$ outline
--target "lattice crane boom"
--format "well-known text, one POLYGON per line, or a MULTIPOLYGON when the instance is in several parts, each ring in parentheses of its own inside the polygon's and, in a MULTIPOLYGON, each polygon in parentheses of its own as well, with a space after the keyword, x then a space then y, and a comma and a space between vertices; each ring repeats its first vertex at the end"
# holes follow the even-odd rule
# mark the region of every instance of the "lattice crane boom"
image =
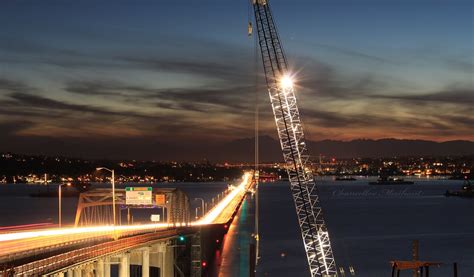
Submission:
POLYGON ((309 168, 309 159, 294 89, 286 59, 267 0, 253 0, 253 5, 259 43, 268 90, 287 171, 298 218, 311 276, 337 276, 336 266, 329 238, 312 173, 309 168))

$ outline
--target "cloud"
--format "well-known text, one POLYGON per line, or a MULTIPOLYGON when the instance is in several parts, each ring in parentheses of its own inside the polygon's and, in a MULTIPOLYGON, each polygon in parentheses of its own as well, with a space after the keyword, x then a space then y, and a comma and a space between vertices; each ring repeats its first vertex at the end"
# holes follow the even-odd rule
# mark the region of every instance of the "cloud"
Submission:
POLYGON ((297 89, 304 93, 305 97, 319 100, 323 97, 323 100, 342 99, 354 101, 362 98, 366 98, 374 93, 389 88, 390 84, 375 74, 369 74, 365 73, 348 75, 342 70, 338 69, 334 66, 317 61, 315 61, 310 58, 306 58, 306 65, 304 69, 305 74, 298 74, 297 89))
POLYGON ((33 89, 24 83, 22 82, 4 78, 0 78, 0 94, 3 90, 4 93, 17 92, 19 93, 33 90, 33 89))
MULTIPOLYGON (((79 137, 92 135, 96 136, 121 137, 147 137, 152 136, 166 140, 178 140, 187 139, 192 135, 196 136, 195 140, 214 137, 214 139, 235 136, 241 134, 247 135, 249 128, 242 128, 244 121, 228 122, 222 119, 233 115, 227 116, 209 109, 205 110, 205 103, 201 104, 190 101, 184 103, 168 101, 171 105, 180 105, 171 109, 167 107, 166 112, 157 108, 156 112, 134 112, 132 108, 126 111, 105 107, 80 104, 73 104, 44 97, 25 93, 11 93, 8 100, 0 101, 0 113, 10 120, 17 117, 23 118, 33 123, 20 131, 22 135, 41 136, 79 137), (202 112, 202 116, 196 117, 189 112, 202 112)), ((137 106, 134 110, 140 110, 137 106)), ((242 118, 242 114, 237 115, 242 118)))
POLYGON ((371 97, 375 97, 385 99, 392 99, 410 103, 429 102, 452 103, 454 104, 471 105, 474 103, 474 88, 464 87, 459 87, 458 85, 454 85, 444 90, 426 93, 420 94, 414 94, 386 95, 371 95, 371 97))
POLYGON ((345 48, 332 45, 325 44, 319 43, 313 43, 310 45, 313 45, 319 48, 334 52, 338 54, 342 54, 348 56, 353 57, 364 60, 365 61, 381 63, 393 64, 396 65, 400 63, 391 60, 373 55, 371 55, 357 51, 345 48))
POLYGON ((223 63, 214 61, 212 57, 207 61, 200 60, 194 61, 191 59, 182 60, 179 58, 170 59, 162 58, 155 58, 135 56, 124 56, 115 58, 130 63, 127 65, 138 68, 144 68, 150 70, 162 72, 168 72, 188 74, 209 78, 218 79, 229 82, 239 82, 251 80, 251 76, 247 69, 246 71, 244 66, 249 65, 238 60, 223 63))
POLYGON ((199 86, 187 88, 152 88, 144 86, 132 85, 126 85, 120 82, 104 81, 75 81, 67 84, 65 88, 66 91, 86 96, 102 96, 120 101, 129 101, 133 98, 139 103, 147 103, 163 109, 203 112, 215 111, 230 112, 250 110, 253 104, 255 88, 249 85, 245 86, 229 86, 226 84, 211 86, 199 86))
POLYGON ((8 122, 0 122, 0 133, 1 133, 3 137, 8 137, 16 135, 17 133, 30 127, 34 124, 28 121, 10 121, 8 122))
MULTIPOLYGON (((38 55, 37 59, 49 64, 64 66, 66 72, 85 72, 82 67, 100 68, 101 75, 87 74, 71 74, 56 82, 64 93, 59 100, 51 96, 45 87, 36 88, 25 83, 0 78, 0 91, 5 92, 0 100, 0 113, 8 120, 25 120, 33 123, 18 132, 34 134, 44 125, 48 126, 51 137, 82 131, 86 134, 114 138, 119 135, 133 137, 152 138, 181 141, 203 139, 226 140, 252 134, 255 91, 255 73, 252 65, 237 57, 242 49, 223 47, 219 44, 207 44, 205 40, 197 40, 196 45, 208 45, 208 52, 215 52, 215 56, 206 54, 206 59, 199 56, 174 58, 158 53, 152 54, 136 52, 122 53, 111 51, 99 57, 97 53, 89 55, 60 50, 58 58, 54 56, 54 49, 44 50, 45 56, 38 55), (115 69, 121 72, 133 72, 144 70, 149 74, 176 73, 191 76, 204 81, 194 85, 175 83, 173 87, 160 87, 152 82, 142 82, 132 74, 130 78, 122 78, 114 76, 115 69), (222 53, 221 48, 230 53, 225 60, 220 59, 222 53)), ((465 137, 474 136, 466 127, 473 119, 450 107, 450 116, 440 116, 426 105, 421 107, 420 103, 437 103, 441 107, 450 103, 460 106, 472 102, 472 90, 468 86, 454 85, 442 91, 428 91, 424 94, 400 89, 405 94, 387 94, 399 88, 376 72, 349 75, 342 68, 306 57, 304 72, 300 74, 298 93, 303 119, 311 132, 321 134, 323 138, 352 138, 364 135, 375 138, 385 133, 397 133, 411 137, 431 135, 435 136, 453 137, 457 135, 465 137)), ((265 87, 261 84, 261 112, 262 128, 264 132, 274 133, 274 123, 265 87)), ((374 62, 387 63, 391 61, 345 49, 335 49, 330 50, 374 62)), ((406 87, 408 82, 400 81, 400 87, 406 87)))
POLYGON ((23 107, 35 109, 42 109, 50 111, 53 110, 61 110, 71 112, 87 113, 91 113, 100 115, 104 115, 132 117, 140 117, 151 118, 150 116, 142 114, 131 112, 114 111, 102 107, 98 107, 87 105, 76 104, 72 104, 51 99, 40 96, 24 93, 14 93, 7 95, 14 101, 13 103, 18 107, 23 107))
POLYGON ((124 93, 116 90, 130 90, 125 87, 118 87, 117 84, 112 84, 112 82, 100 81, 71 81, 66 84, 64 90, 72 93, 79 94, 85 96, 107 96, 124 97, 128 95, 124 93))
MULTIPOLYGON (((474 63, 469 61, 453 59, 447 59, 446 62, 449 67, 458 71, 468 74, 473 74, 474 70, 474 63)), ((470 57, 467 57, 467 58, 472 60, 472 56, 470 57)))

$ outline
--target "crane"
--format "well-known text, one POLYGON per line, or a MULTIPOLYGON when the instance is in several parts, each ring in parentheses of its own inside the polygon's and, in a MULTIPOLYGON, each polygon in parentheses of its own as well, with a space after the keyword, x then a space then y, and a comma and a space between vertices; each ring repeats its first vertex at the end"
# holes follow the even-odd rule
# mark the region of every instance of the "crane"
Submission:
POLYGON ((268 0, 253 0, 253 8, 259 44, 268 91, 283 155, 288 175, 299 224, 306 253, 311 276, 332 277, 338 275, 330 241, 312 172, 309 167, 309 157, 305 140, 292 78, 271 11, 268 0))

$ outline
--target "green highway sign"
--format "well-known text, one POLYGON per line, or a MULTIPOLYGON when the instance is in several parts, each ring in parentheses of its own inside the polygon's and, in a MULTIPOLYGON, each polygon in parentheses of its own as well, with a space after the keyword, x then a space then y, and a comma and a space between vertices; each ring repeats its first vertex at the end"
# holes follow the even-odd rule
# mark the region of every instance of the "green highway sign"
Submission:
POLYGON ((126 187, 126 191, 152 191, 152 187, 126 187))
POLYGON ((152 205, 152 187, 126 187, 126 204, 129 205, 152 205))

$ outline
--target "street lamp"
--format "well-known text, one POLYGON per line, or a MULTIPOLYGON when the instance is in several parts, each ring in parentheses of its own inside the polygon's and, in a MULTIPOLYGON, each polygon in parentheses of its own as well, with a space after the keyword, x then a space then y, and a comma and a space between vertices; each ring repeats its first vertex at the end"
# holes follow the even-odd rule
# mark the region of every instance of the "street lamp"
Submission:
POLYGON ((113 169, 109 169, 105 167, 100 167, 96 168, 97 171, 104 170, 111 172, 112 176, 111 182, 112 186, 112 195, 113 213, 113 224, 115 227, 116 223, 116 215, 115 198, 115 176, 114 171, 113 169))
POLYGON ((62 226, 62 187, 63 185, 70 186, 71 186, 71 183, 67 183, 65 184, 60 184, 58 188, 58 211, 59 217, 58 215, 59 221, 59 228, 63 227, 62 226))
MULTIPOLYGON (((205 212, 205 202, 203 198, 194 198, 195 201, 200 200, 201 202, 202 216, 204 216, 205 212)), ((197 213, 196 216, 197 218, 197 213)))

